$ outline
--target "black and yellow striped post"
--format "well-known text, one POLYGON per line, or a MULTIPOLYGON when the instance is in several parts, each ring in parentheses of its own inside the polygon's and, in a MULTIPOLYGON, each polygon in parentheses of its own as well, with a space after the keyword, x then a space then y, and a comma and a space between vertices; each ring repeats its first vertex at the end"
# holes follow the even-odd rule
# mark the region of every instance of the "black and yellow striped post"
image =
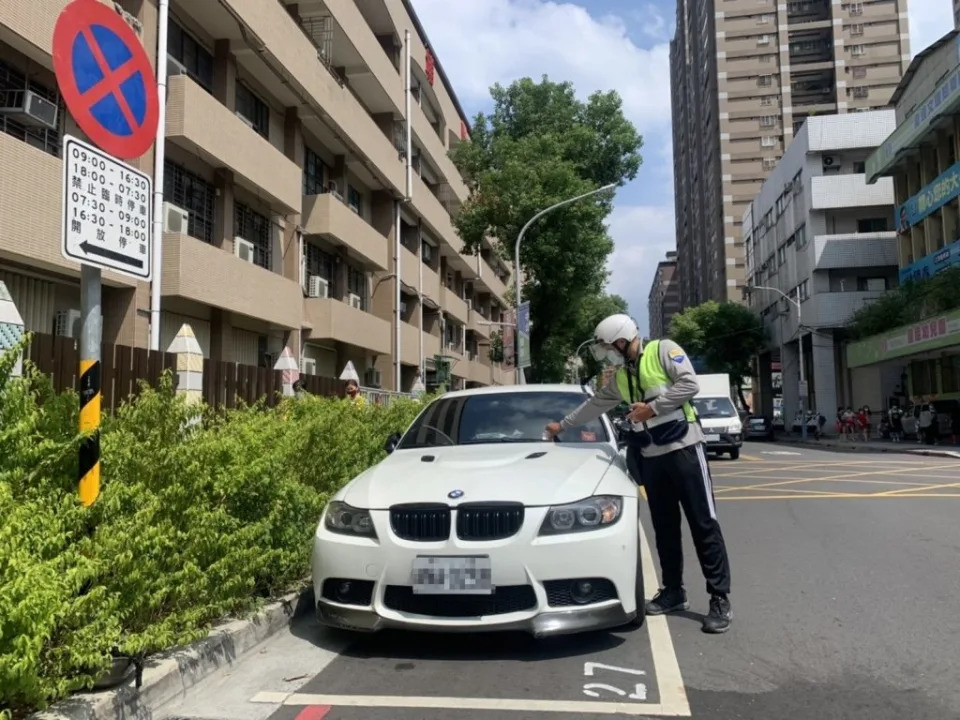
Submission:
POLYGON ((82 442, 79 453, 79 496, 84 506, 91 506, 98 497, 100 489, 100 429, 101 407, 101 364, 99 359, 80 359, 80 397, 79 428, 82 434, 90 433, 82 442))
POLYGON ((85 436, 79 451, 79 498, 84 506, 90 507, 99 497, 101 481, 100 438, 101 403, 101 345, 102 331, 101 296, 101 269, 84 264, 81 268, 81 323, 79 378, 80 394, 79 429, 85 436))

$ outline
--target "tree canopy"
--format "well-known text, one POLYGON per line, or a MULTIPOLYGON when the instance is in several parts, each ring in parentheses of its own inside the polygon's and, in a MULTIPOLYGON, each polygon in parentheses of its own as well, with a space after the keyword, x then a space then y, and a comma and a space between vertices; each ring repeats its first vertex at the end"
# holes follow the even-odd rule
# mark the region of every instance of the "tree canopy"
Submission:
POLYGON ((760 318, 745 306, 731 302, 720 303, 710 301, 689 309, 673 317, 668 335, 685 349, 687 355, 700 361, 708 373, 728 373, 736 386, 743 406, 748 407, 742 392, 742 379, 752 374, 751 361, 765 346, 767 334, 760 318))
MULTIPOLYGON (((467 251, 476 251, 485 238, 494 238, 499 253, 512 262, 516 239, 522 227, 538 212, 556 203, 611 183, 622 184, 634 178, 639 168, 642 139, 623 113, 621 100, 617 92, 593 93, 585 103, 577 99, 572 83, 555 83, 544 76, 539 83, 525 77, 506 88, 498 84, 490 90, 494 105, 490 115, 478 114, 473 124, 470 142, 460 143, 450 154, 472 193, 454 221, 467 251)), ((562 380, 565 360, 589 334, 598 313, 611 308, 626 309, 622 298, 606 298, 607 260, 614 246, 603 223, 612 209, 612 195, 604 194, 555 210, 537 221, 526 233, 521 247, 522 299, 531 303, 531 350, 534 382, 562 380)))
POLYGON ((851 339, 861 339, 885 332, 893 328, 919 321, 960 307, 960 267, 953 267, 921 281, 910 281, 891 290, 858 310, 846 328, 851 339))

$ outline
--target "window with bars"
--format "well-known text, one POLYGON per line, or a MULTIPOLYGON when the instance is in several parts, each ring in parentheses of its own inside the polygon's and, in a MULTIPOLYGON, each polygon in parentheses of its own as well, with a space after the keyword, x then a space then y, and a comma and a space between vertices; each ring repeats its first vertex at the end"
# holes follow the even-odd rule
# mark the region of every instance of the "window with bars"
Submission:
POLYGON ((270 113, 268 106, 243 83, 237 80, 236 85, 236 113, 248 121, 256 132, 265 138, 269 138, 270 113))
POLYGON ((306 270, 306 276, 318 276, 324 278, 328 284, 328 293, 330 298, 337 297, 335 277, 335 269, 336 263, 333 255, 323 250, 313 243, 307 242, 304 247, 306 270))
POLYGON ((234 215, 235 235, 252 243, 254 247, 254 264, 268 270, 272 270, 272 256, 270 240, 270 222, 268 218, 242 203, 236 201, 234 215))
POLYGON ((351 266, 348 269, 348 292, 359 296, 361 300, 361 307, 364 311, 368 311, 368 297, 367 284, 368 282, 366 273, 351 266))
POLYGON ((26 125, 7 115, 0 113, 0 131, 12 136, 47 153, 56 157, 61 157, 61 136, 59 127, 62 127, 63 108, 58 92, 27 78, 24 74, 8 63, 0 59, 0 106, 4 106, 17 100, 14 96, 28 90, 58 105, 58 130, 45 127, 26 125))
POLYGON ((181 166, 166 159, 164 165, 164 182, 163 195, 165 200, 189 212, 188 235, 209 243, 213 243, 214 225, 214 206, 215 190, 214 186, 181 166))
POLYGON ((179 25, 171 20, 169 24, 167 49, 168 55, 175 59, 185 70, 188 75, 209 92, 212 90, 213 78, 213 55, 179 25))
POLYGON ((325 179, 328 173, 326 165, 320 156, 308 147, 305 150, 303 174, 303 195, 319 195, 326 192, 325 179))
POLYGON ((348 206, 358 214, 362 214, 362 197, 359 191, 351 185, 348 185, 347 200, 348 206))

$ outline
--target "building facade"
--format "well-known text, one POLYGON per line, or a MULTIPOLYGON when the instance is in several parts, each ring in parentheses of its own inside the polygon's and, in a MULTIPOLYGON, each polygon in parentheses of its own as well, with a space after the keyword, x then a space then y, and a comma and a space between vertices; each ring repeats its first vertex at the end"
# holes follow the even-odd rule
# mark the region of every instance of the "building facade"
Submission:
POLYGON ((741 302, 746 271, 741 222, 743 214, 807 117, 885 108, 910 59, 906 0, 863 1, 795 0, 779 4, 773 0, 677 0, 676 35, 671 44, 671 71, 676 232, 682 307, 688 307, 709 300, 741 302))
POLYGON ((832 420, 838 406, 855 403, 847 378, 841 331, 859 308, 897 285, 897 238, 893 221, 894 186, 889 178, 869 186, 865 180, 865 160, 896 127, 893 109, 861 113, 808 118, 743 217, 749 306, 759 313, 770 336, 769 350, 758 358, 759 386, 755 395, 765 415, 775 415, 779 385, 782 381, 783 417, 791 424, 799 411, 801 356, 806 380, 805 406, 832 420), (796 306, 782 295, 800 303, 800 318, 796 306))
MULTIPOLYGON (((436 377, 435 359, 450 369, 453 387, 509 383, 512 375, 490 361, 487 349, 504 307, 509 269, 490 244, 478 254, 465 254, 450 220, 469 192, 447 153, 457 143, 468 140, 468 120, 408 0, 376 0, 296 3, 277 0, 223 0, 219 2, 172 1, 167 44, 167 95, 162 189, 164 197, 162 267, 154 270, 161 287, 161 350, 166 348, 183 322, 190 322, 206 357, 269 368, 285 347, 300 359, 302 372, 335 377, 352 360, 365 385, 409 392, 421 368, 429 386, 436 377), (404 39, 409 30, 412 71, 410 188, 407 184, 404 39)), ((0 4, 0 273, 32 332, 74 334, 79 306, 79 269, 59 255, 63 134, 83 136, 60 100, 52 71, 51 46, 54 23, 67 0, 8 0, 0 4)), ((149 342, 150 286, 105 271, 103 296, 104 342, 143 347, 149 342)), ((155 0, 123 0, 115 5, 139 34, 149 56, 156 57, 158 12, 155 0)), ((133 164, 153 175, 153 150, 133 164)))
POLYGON ((680 292, 678 279, 676 275, 676 251, 667 251, 665 260, 658 262, 648 299, 649 328, 650 338, 661 338, 666 336, 673 317, 680 310, 680 292))
MULTIPOLYGON (((901 282, 921 282, 946 269, 960 266, 960 75, 960 32, 953 30, 916 56, 893 97, 897 126, 867 161, 867 181, 879 185, 892 180, 895 190, 899 274, 901 282)), ((918 307, 916 322, 849 345, 847 359, 856 377, 880 384, 884 401, 896 399, 899 404, 922 403, 932 400, 943 404, 937 409, 946 415, 956 413, 960 399, 960 310, 930 315, 918 307)))

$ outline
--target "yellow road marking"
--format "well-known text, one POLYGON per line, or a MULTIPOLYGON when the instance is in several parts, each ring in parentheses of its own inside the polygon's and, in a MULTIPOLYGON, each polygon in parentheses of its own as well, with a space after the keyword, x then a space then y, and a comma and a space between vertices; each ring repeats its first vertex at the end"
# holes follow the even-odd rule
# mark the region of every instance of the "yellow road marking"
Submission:
POLYGON ((719 501, 766 500, 829 499, 829 500, 842 499, 896 499, 949 498, 960 499, 960 492, 955 493, 921 493, 892 495, 864 493, 860 494, 856 493, 837 495, 820 495, 816 494, 802 495, 764 495, 742 496, 727 496, 715 498, 719 501))
POLYGON ((765 487, 774 487, 787 484, 818 482, 830 482, 873 485, 878 484, 884 485, 909 486, 903 489, 926 487, 929 483, 923 482, 886 480, 856 479, 850 478, 833 480, 829 475, 822 478, 812 478, 794 479, 771 476, 764 478, 754 478, 772 481, 761 485, 744 485, 740 486, 729 484, 718 486, 726 490, 751 489, 765 487))
MULTIPOLYGON (((827 497, 834 495, 846 495, 850 493, 835 491, 798 489, 786 488, 764 487, 762 489, 768 492, 773 492, 789 494, 793 494, 808 495, 814 493, 827 497)), ((730 490, 735 492, 738 488, 728 486, 724 486, 723 489, 730 490)), ((731 497, 731 494, 728 494, 723 497, 731 497)))
MULTIPOLYGON (((774 463, 766 461, 760 461, 767 465, 763 468, 757 468, 749 470, 735 471, 729 474, 724 471, 723 475, 740 477, 775 471, 783 471, 804 472, 811 469, 866 465, 875 465, 881 467, 889 467, 892 463, 877 461, 851 461, 796 464, 798 463, 782 463, 782 467, 769 467, 780 463, 774 463)), ((913 468, 899 468, 905 472, 911 469, 919 469, 941 467, 957 467, 956 461, 951 465, 933 466, 918 465, 916 461, 905 463, 913 468)))
POLYGON ((884 496, 899 495, 900 493, 913 491, 918 493, 933 490, 952 488, 960 488, 960 482, 953 482, 955 483, 950 483, 931 485, 919 488, 906 488, 898 490, 891 490, 875 494, 879 496, 884 496))
POLYGON ((756 456, 745 454, 741 454, 739 459, 754 462, 768 462, 756 456))
MULTIPOLYGON (((881 475, 887 475, 896 474, 904 472, 904 468, 897 468, 884 471, 878 471, 874 470, 866 472, 862 472, 812 478, 802 478, 769 483, 764 483, 752 485, 738 486, 739 490, 761 489, 767 487, 792 484, 799 484, 828 481, 842 481, 852 478, 881 475)), ((955 467, 955 463, 950 465, 932 466, 929 469, 941 469, 951 467, 955 467)), ((908 480, 898 483, 904 485, 910 484, 908 480)))

